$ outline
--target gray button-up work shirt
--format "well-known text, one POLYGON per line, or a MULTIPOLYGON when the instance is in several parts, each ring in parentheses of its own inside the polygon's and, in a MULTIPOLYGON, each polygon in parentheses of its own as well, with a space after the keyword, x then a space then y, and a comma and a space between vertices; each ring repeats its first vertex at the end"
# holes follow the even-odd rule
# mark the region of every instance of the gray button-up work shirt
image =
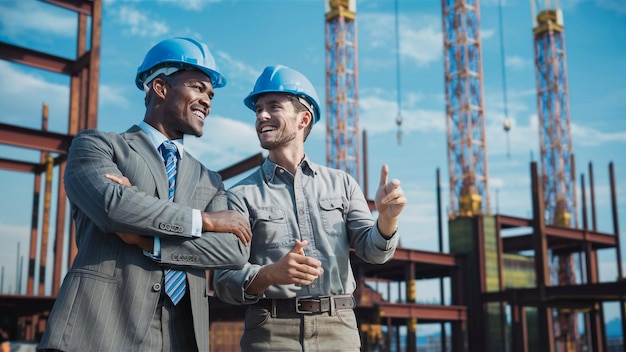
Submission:
POLYGON ((367 262, 381 264, 391 259, 395 251, 399 236, 394 235, 388 241, 380 234, 361 190, 355 180, 346 172, 314 164, 306 156, 298 167, 295 175, 267 159, 258 170, 231 188, 228 193, 230 208, 237 210, 249 219, 253 234, 249 262, 240 270, 218 270, 214 272, 214 286, 216 293, 221 300, 232 304, 253 303, 262 298, 289 298, 311 296, 350 294, 354 292, 356 284, 350 265, 349 250, 354 247, 356 255, 367 262), (308 286, 295 285, 274 285, 258 296, 245 295, 244 291, 261 266, 277 262, 295 246, 295 239, 309 241, 304 250, 306 255, 321 261, 324 273, 308 286))

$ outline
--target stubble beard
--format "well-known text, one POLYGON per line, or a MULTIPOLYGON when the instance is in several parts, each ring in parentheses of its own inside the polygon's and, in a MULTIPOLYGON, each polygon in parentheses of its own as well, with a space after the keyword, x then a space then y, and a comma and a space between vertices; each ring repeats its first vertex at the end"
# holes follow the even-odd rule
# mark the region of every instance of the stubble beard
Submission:
POLYGON ((267 150, 271 150, 288 145, 291 141, 295 140, 297 135, 295 131, 292 133, 287 135, 283 135, 276 140, 270 141, 261 141, 261 147, 267 150))

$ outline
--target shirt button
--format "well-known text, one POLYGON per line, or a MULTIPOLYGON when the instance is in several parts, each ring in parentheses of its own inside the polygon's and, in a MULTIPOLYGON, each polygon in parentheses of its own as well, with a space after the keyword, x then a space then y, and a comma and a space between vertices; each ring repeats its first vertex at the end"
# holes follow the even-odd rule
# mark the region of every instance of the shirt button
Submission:
POLYGON ((152 290, 156 292, 157 292, 161 290, 161 284, 159 283, 155 283, 154 285, 153 283, 152 290))
POLYGON ((300 210, 298 211, 299 215, 303 215, 304 214, 303 210, 300 210))
POLYGON ((279 169, 279 171, 282 175, 284 172, 284 170, 283 169, 279 169))
POLYGON ((315 284, 311 284, 311 288, 316 288, 316 285, 315 284))
POLYGON ((296 183, 296 189, 299 189, 300 188, 298 183, 297 185, 296 183))

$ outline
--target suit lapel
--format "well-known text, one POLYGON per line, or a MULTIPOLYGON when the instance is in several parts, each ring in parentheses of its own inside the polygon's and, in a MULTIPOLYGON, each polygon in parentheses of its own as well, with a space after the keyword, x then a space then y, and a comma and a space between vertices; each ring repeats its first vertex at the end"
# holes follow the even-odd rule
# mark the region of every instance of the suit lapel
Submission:
POLYGON ((145 161, 148 169, 152 175, 156 184, 158 197, 162 199, 168 199, 168 182, 165 170, 164 161, 149 139, 138 126, 133 126, 124 134, 124 138, 128 141, 129 146, 137 152, 145 161))

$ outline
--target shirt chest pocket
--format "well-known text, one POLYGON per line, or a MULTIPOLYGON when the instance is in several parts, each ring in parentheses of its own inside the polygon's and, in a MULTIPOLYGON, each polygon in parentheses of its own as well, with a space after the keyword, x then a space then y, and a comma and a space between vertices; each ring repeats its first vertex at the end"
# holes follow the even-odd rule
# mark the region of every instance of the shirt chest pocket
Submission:
POLYGON ((262 241, 266 248, 275 248, 292 245, 293 239, 289 235, 287 223, 284 209, 278 208, 264 208, 258 210, 250 220, 253 234, 253 241, 262 241))
POLYGON ((341 236, 345 234, 345 215, 347 211, 347 207, 341 198, 335 198, 331 199, 324 199, 319 202, 321 222, 325 233, 331 236, 341 236))

